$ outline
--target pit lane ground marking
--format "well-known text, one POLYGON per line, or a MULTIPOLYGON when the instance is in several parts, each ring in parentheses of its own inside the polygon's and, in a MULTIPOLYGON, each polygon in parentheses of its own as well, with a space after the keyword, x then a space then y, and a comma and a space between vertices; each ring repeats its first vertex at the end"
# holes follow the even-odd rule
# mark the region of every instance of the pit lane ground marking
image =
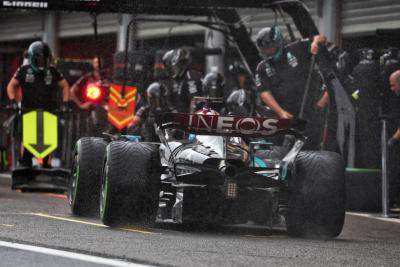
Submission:
POLYGON ((46 193, 47 196, 54 198, 67 199, 67 195, 63 194, 62 194, 46 193))
MULTIPOLYGON (((55 216, 47 214, 41 213, 28 213, 28 215, 31 215, 44 218, 55 220, 64 221, 94 226, 104 228, 111 228, 107 226, 102 224, 86 221, 69 218, 59 216, 55 216)), ((132 228, 127 228, 124 227, 120 228, 116 228, 114 229, 130 232, 145 234, 160 234, 154 232, 143 230, 132 228)))
POLYGON ((269 239, 274 238, 274 239, 279 238, 287 238, 287 236, 283 235, 241 235, 242 237, 251 238, 265 239, 269 239))
POLYGON ((0 174, 0 178, 7 179, 11 179, 11 174, 3 173, 4 174, 0 174))
POLYGON ((5 247, 21 250, 33 252, 43 254, 60 257, 81 261, 99 264, 104 265, 120 267, 147 267, 151 265, 138 264, 124 261, 115 259, 112 259, 95 256, 88 255, 66 251, 47 248, 43 247, 28 245, 17 243, 10 242, 0 241, 0 246, 5 247))
POLYGON ((376 217, 380 215, 378 214, 372 214, 364 213, 350 212, 346 212, 347 215, 351 215, 361 217, 373 219, 388 222, 400 224, 400 219, 398 218, 392 218, 376 217))
POLYGON ((0 224, 0 226, 7 227, 14 227, 14 225, 8 224, 0 224))

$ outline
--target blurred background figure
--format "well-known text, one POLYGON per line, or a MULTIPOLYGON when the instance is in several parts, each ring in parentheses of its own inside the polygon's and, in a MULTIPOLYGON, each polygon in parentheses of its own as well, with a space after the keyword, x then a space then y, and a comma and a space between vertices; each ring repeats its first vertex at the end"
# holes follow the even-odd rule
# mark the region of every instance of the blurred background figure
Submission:
POLYGON ((212 68, 211 72, 207 73, 202 80, 203 97, 199 97, 198 100, 194 100, 195 103, 192 104, 193 108, 193 111, 197 111, 203 108, 212 109, 220 113, 224 113, 224 107, 225 101, 224 103, 225 87, 225 80, 224 76, 217 71, 217 68, 212 68))
POLYGON ((400 69, 399 69, 392 73, 389 79, 391 91, 394 93, 393 100, 397 103, 397 107, 392 113, 393 118, 395 122, 397 122, 393 128, 389 133, 390 138, 388 142, 389 152, 389 160, 390 196, 390 204, 392 208, 400 208, 400 69))
POLYGON ((374 50, 367 48, 360 50, 360 62, 354 67, 352 75, 354 79, 354 88, 358 94, 356 119, 358 135, 356 148, 357 152, 356 163, 359 168, 372 168, 377 169, 381 167, 380 145, 381 125, 379 117, 380 99, 380 68, 374 50))
POLYGON ((76 105, 79 115, 77 116, 79 132, 78 136, 100 136, 106 127, 107 119, 107 112, 105 108, 106 88, 100 72, 99 59, 98 57, 94 57, 91 62, 92 71, 85 74, 75 82, 71 88, 71 98, 76 105))
MULTIPOLYGON (((390 79, 391 74, 395 72, 396 70, 400 69, 400 63, 399 52, 398 48, 390 47, 392 48, 387 49, 384 54, 380 57, 381 75, 381 80, 382 102, 382 114, 387 114, 393 112, 391 111, 396 109, 397 104, 395 100, 395 94, 393 90, 391 90, 390 79)), ((390 124, 397 124, 395 121, 390 124)))
MULTIPOLYGON (((242 62, 238 61, 234 61, 233 63, 229 65, 228 70, 227 87, 225 96, 226 108, 229 113, 241 116, 255 115, 254 110, 255 105, 259 107, 263 106, 259 98, 255 89, 254 83, 252 78, 242 62)), ((268 114, 263 114, 266 116, 268 114)))
POLYGON ((157 136, 155 132, 155 127, 154 127, 156 116, 166 112, 173 112, 174 110, 169 100, 170 98, 170 91, 168 87, 161 83, 157 82, 152 82, 146 90, 146 103, 141 106, 137 111, 132 125, 130 127, 133 131, 137 132, 143 136, 144 140, 150 142, 154 142, 159 141, 157 136), (135 128, 140 128, 138 127, 142 128, 138 131, 135 131, 135 128))
POLYGON ((99 59, 96 57, 91 60, 92 71, 84 75, 76 82, 75 82, 71 88, 71 98, 77 106, 81 109, 85 110, 89 109, 92 105, 93 103, 86 98, 85 91, 86 89, 89 84, 97 84, 101 82, 101 78, 99 66, 99 59))
POLYGON ((227 93, 230 94, 232 90, 243 89, 250 92, 253 88, 254 87, 252 79, 242 62, 238 61, 234 61, 233 63, 229 65, 228 69, 227 84, 227 93))
POLYGON ((189 50, 182 48, 177 48, 179 49, 170 50, 165 53, 162 59, 169 77, 172 81, 172 92, 174 96, 175 101, 174 105, 178 112, 190 112, 190 104, 192 103, 193 97, 202 95, 201 75, 198 71, 189 68, 191 61, 191 55, 189 50))

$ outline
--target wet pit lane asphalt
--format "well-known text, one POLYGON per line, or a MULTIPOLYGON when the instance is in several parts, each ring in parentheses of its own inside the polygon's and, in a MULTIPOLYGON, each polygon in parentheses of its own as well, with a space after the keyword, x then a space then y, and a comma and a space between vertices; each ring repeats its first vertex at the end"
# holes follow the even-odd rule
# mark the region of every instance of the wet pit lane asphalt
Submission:
POLYGON ((159 224, 152 228, 127 227, 115 229, 103 226, 99 220, 72 216, 65 195, 38 193, 22 193, 10 190, 10 179, 0 176, 0 266, 141 266, 145 265, 158 266, 400 266, 400 219, 377 219, 364 214, 348 213, 342 234, 335 240, 307 240, 288 237, 284 230, 272 230, 264 228, 240 227, 222 227, 196 230, 177 225, 159 224))

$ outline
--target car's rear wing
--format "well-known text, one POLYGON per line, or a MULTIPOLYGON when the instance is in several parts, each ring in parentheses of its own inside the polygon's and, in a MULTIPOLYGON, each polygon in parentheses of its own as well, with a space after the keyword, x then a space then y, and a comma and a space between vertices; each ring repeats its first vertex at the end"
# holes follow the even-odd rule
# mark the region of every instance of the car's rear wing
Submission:
POLYGON ((282 119, 258 117, 241 117, 225 115, 215 115, 180 113, 168 113, 158 116, 157 123, 161 130, 170 128, 175 129, 179 129, 189 133, 200 135, 216 135, 229 136, 252 137, 266 137, 278 134, 291 134, 302 138, 300 131, 304 130, 306 124, 306 120, 296 119, 282 119))

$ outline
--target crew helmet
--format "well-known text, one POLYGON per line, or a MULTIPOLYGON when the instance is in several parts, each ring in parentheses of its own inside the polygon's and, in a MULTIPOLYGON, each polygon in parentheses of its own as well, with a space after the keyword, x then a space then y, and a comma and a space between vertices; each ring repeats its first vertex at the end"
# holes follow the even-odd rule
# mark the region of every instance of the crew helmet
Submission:
POLYGON ((170 50, 165 53, 162 59, 163 62, 168 73, 170 77, 175 78, 181 77, 191 62, 191 54, 187 49, 181 48, 177 48, 179 49, 170 50))
POLYGON ((203 78, 202 82, 203 86, 203 90, 204 96, 212 98, 222 98, 223 96, 223 91, 225 83, 225 79, 224 78, 220 73, 213 71, 211 72, 210 72, 203 78))
POLYGON ((52 58, 51 50, 49 46, 45 43, 41 41, 35 41, 29 46, 28 51, 28 61, 33 70, 37 72, 45 71, 50 65, 52 58))
POLYGON ((281 56, 283 51, 284 43, 284 39, 282 33, 278 27, 274 26, 275 27, 265 27, 259 31, 256 37, 256 44, 260 51, 261 55, 265 58, 272 58, 277 61, 281 56))

